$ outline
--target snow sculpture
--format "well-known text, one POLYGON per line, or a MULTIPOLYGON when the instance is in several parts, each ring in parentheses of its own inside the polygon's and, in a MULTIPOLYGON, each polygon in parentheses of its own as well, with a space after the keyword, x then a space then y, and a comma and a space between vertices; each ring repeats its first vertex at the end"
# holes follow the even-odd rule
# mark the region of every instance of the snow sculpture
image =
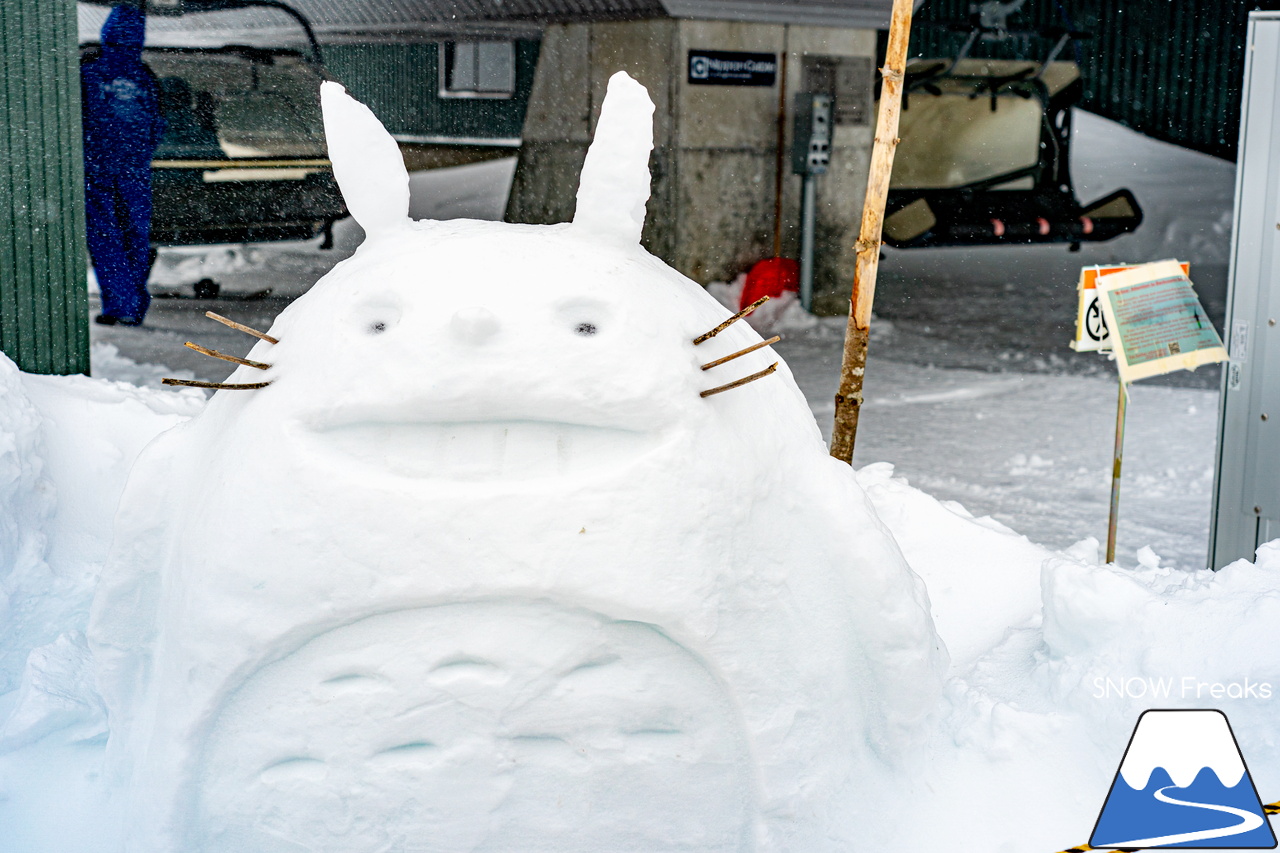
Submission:
POLYGON ((651 103, 641 85, 621 73, 612 78, 570 225, 409 221, 406 173, 392 141, 370 111, 329 82, 322 92, 332 162, 352 212, 368 233, 365 244, 286 310, 248 356, 271 369, 240 368, 229 382, 270 382, 263 390, 217 392, 200 416, 160 437, 140 458, 121 503, 112 557, 93 607, 90 634, 111 724, 108 758, 123 787, 131 851, 843 850, 857 831, 857 796, 881 750, 935 702, 943 659, 921 588, 845 466, 831 459, 788 369, 711 398, 699 395, 778 360, 765 348, 704 371, 701 365, 761 341, 744 322, 695 347, 691 340, 725 320, 725 311, 699 287, 645 252, 638 242, 648 190, 651 103))

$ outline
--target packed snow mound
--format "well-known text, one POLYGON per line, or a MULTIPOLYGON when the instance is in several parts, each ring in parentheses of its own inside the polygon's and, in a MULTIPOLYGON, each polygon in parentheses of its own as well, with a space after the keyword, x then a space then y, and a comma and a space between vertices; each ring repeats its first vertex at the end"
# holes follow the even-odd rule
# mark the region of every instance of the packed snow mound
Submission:
POLYGON ((21 638, 22 632, 33 630, 26 608, 50 590, 53 579, 46 561, 47 542, 46 529, 54 508, 53 488, 44 471, 40 415, 26 394, 21 374, 11 360, 0 354, 0 695, 13 689, 30 648, 21 638))
POLYGON ((858 482, 866 491, 881 520, 893 531, 911 568, 926 582, 935 625, 951 656, 951 671, 959 674, 974 664, 980 656, 998 645, 1010 631, 1038 624, 1041 606, 1040 566, 1054 553, 989 518, 976 518, 956 502, 941 502, 894 476, 893 466, 886 462, 864 466, 857 474, 858 482))
POLYGON ((109 760, 134 851, 331 850, 848 850, 858 829, 857 812, 878 767, 937 706, 946 662, 922 589, 847 466, 831 459, 788 368, 708 398, 700 394, 779 363, 768 347, 704 371, 700 366, 762 341, 744 322, 696 346, 692 341, 730 316, 703 289, 646 253, 637 242, 648 186, 648 96, 623 73, 612 79, 572 224, 548 226, 409 221, 403 168, 377 119, 330 83, 323 97, 334 171, 368 241, 282 314, 249 356, 272 367, 239 369, 230 383, 269 381, 261 391, 218 391, 200 415, 161 436, 137 461, 121 502, 111 557, 93 606, 89 637, 110 720, 109 760))
POLYGON ((1150 706, 1188 707, 1229 705, 1235 725, 1269 724, 1269 703, 1280 691, 1280 599, 1280 544, 1279 540, 1260 547, 1256 562, 1238 561, 1218 571, 1181 571, 1158 566, 1140 566, 1135 569, 1093 565, 1062 555, 1046 561, 1043 570, 1045 673, 1051 673, 1056 691, 1077 707, 1097 706, 1097 693, 1122 689, 1130 701, 1112 709, 1132 713, 1150 706), (1134 677, 1140 682, 1121 685, 1134 677))
POLYGON ((203 402, 199 395, 159 393, 120 383, 105 383, 81 377, 23 375, 9 359, 0 354, 0 697, 0 751, 24 746, 56 730, 72 728, 83 738, 102 733, 104 718, 83 633, 89 603, 110 542, 112 517, 132 461, 152 437, 198 410, 203 402))

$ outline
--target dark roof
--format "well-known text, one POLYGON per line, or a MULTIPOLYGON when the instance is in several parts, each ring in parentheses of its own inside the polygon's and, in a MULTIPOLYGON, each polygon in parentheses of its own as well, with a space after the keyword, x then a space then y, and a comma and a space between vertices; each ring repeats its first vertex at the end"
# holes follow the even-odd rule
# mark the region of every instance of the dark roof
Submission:
POLYGON ((670 17, 701 19, 728 20, 877 29, 888 29, 892 0, 662 0, 670 17))
MULTIPOLYGON (((544 23, 663 18, 701 19, 818 25, 859 28, 886 28, 892 0, 285 0, 310 21, 321 38, 362 34, 419 34, 478 31, 535 33, 544 23)), ((280 11, 252 6, 252 0, 147 0, 152 35, 163 37, 165 33, 207 34, 261 30, 288 37, 289 21, 280 11), (223 9, 213 15, 192 13, 223 9)), ((89 0, 80 3, 81 40, 94 40, 108 4, 120 0, 89 0)))

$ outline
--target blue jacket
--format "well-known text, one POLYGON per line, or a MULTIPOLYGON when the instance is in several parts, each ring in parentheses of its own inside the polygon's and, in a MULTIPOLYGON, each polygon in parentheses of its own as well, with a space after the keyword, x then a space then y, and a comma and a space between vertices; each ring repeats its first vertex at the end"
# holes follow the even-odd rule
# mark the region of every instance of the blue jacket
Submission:
POLYGON ((86 170, 116 171, 148 164, 163 134, 164 123, 159 110, 157 80, 140 58, 145 37, 145 16, 133 7, 118 6, 113 8, 102 30, 102 50, 100 56, 84 64, 81 69, 86 170))

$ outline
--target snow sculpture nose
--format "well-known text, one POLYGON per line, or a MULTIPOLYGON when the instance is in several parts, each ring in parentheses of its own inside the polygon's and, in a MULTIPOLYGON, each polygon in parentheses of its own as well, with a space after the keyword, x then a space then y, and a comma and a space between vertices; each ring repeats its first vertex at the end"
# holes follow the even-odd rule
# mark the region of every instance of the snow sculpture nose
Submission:
POLYGON ((481 344, 496 335, 500 328, 500 324, 496 315, 490 310, 480 307, 466 307, 458 310, 451 319, 450 324, 453 334, 461 341, 473 344, 481 344))

